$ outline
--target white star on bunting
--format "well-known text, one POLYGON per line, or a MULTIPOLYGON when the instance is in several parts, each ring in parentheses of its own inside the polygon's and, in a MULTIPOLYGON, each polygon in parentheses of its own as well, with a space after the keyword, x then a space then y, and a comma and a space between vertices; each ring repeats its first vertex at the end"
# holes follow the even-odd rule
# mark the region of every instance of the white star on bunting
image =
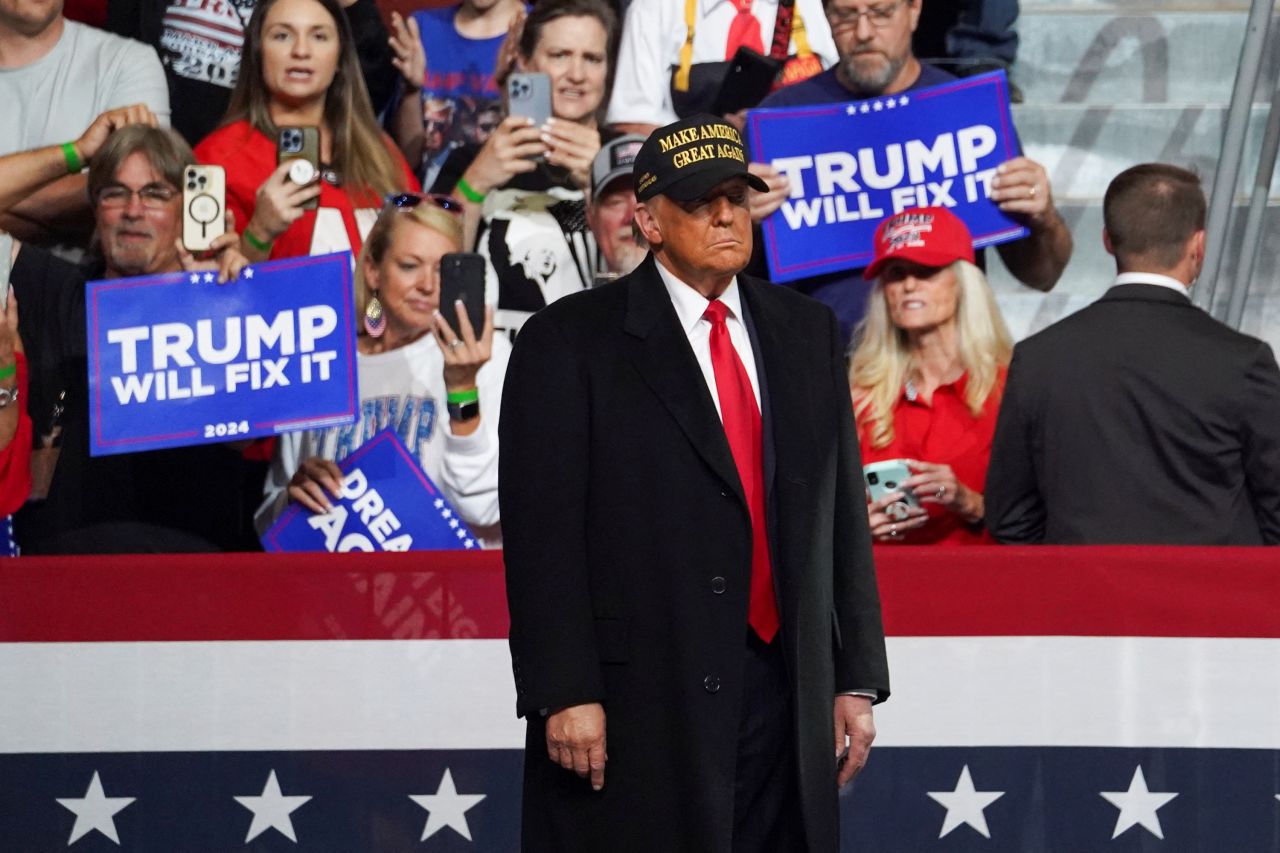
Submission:
POLYGON ((854 115, 857 111, 857 106, 851 104, 846 107, 846 115, 854 115))
POLYGON ((206 272, 203 277, 205 283, 213 283, 215 279, 214 273, 210 272, 206 272))
POLYGON ((928 796, 945 807, 947 811, 939 836, 944 837, 960 826, 967 824, 987 839, 991 838, 984 812, 985 808, 1004 795, 1004 791, 976 791, 967 763, 962 770, 954 790, 947 792, 927 792, 928 796))
POLYGON ((1157 811, 1179 794, 1168 792, 1150 792, 1141 765, 1137 765, 1128 790, 1123 792, 1099 792, 1101 796, 1120 810, 1112 838, 1117 838, 1121 833, 1138 824, 1160 839, 1164 838, 1157 811))
POLYGON ((875 101, 873 104, 872 109, 877 112, 883 110, 883 104, 879 101, 875 101))
POLYGON ((118 845, 120 841, 114 822, 113 816, 137 800, 131 797, 106 797, 100 778, 99 773, 95 770, 83 798, 57 798, 58 803, 75 814, 76 818, 68 843, 68 847, 87 834, 95 830, 101 833, 118 845))
POLYGON ((295 843, 297 839, 290 815, 294 811, 310 800, 312 796, 283 796, 274 769, 272 769, 260 796, 234 796, 235 800, 253 813, 253 818, 244 842, 246 843, 273 828, 295 843))
POLYGON ((437 832, 447 827, 451 828, 468 841, 473 841, 466 818, 466 812, 485 798, 485 794, 458 795, 450 770, 446 768, 435 795, 410 795, 410 799, 429 812, 420 841, 425 841, 437 832))
POLYGON ((900 106, 906 106, 910 102, 910 98, 906 96, 903 96, 899 98, 898 102, 900 106))
POLYGON ((198 284, 200 280, 200 275, 197 273, 192 273, 190 276, 190 284, 198 284))
POLYGON ((241 273, 242 278, 251 279, 253 278, 254 270, 250 267, 245 267, 241 273))

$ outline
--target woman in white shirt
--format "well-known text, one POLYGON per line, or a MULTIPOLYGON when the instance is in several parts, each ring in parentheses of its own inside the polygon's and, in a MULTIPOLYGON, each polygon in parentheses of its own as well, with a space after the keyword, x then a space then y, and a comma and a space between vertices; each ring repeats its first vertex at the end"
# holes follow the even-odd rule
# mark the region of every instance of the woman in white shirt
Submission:
POLYGON ((342 474, 336 464, 387 426, 395 429, 430 479, 438 485, 473 531, 490 545, 500 542, 497 490, 499 405, 510 345, 503 335, 494 339, 491 307, 482 334, 477 338, 460 303, 443 308, 457 317, 458 335, 445 320, 440 307, 440 262, 443 255, 460 250, 462 227, 457 202, 445 197, 408 193, 390 199, 367 237, 356 271, 356 307, 365 324, 358 339, 360 413, 353 425, 286 433, 279 440, 256 519, 259 532, 266 530, 292 500, 317 513, 329 510, 331 495, 337 495, 342 474))

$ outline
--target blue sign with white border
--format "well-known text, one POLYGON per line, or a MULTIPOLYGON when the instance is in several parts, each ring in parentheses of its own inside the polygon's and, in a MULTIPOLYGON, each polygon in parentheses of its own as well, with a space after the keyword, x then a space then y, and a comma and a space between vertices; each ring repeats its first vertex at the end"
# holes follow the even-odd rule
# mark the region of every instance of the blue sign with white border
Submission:
POLYGON ((320 551, 325 552, 439 550, 479 549, 479 541, 436 485, 429 478, 392 427, 380 432, 338 464, 344 475, 340 497, 331 497, 332 511, 322 514, 314 513, 293 502, 262 537, 263 548, 270 552, 320 551))
POLYGON ((771 280, 781 282, 867 266, 874 257, 874 231, 882 219, 908 208, 931 206, 950 207, 969 227, 976 249, 1026 236, 1027 229, 1006 216, 989 197, 996 166, 1021 154, 1009 107, 1007 78, 1002 70, 928 88, 856 102, 757 110, 748 113, 747 128, 752 160, 769 163, 788 177, 792 195, 762 225, 771 280))
POLYGON ((91 454, 95 456, 250 438, 298 429, 353 423, 358 406, 354 309, 350 252, 283 260, 245 267, 238 280, 219 285, 213 272, 188 272, 89 282, 86 286, 87 334, 91 415, 91 454))

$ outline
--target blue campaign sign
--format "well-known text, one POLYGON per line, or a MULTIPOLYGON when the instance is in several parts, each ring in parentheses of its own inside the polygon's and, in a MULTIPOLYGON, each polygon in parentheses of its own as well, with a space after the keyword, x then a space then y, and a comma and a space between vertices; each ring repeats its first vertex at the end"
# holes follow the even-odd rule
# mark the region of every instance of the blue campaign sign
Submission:
POLYGON ((391 427, 382 431, 338 464, 344 475, 340 497, 332 500, 333 508, 329 513, 315 514, 294 502, 261 538, 264 549, 270 552, 318 551, 339 552, 479 549, 479 542, 438 487, 429 478, 391 427))
POLYGON ((92 455, 96 456, 260 436, 304 428, 352 423, 356 415, 355 326, 350 252, 283 260, 246 267, 239 280, 219 286, 214 273, 193 272, 88 282, 86 288, 92 455))
POLYGON ((754 161, 770 163, 789 178, 792 195, 762 224, 771 279, 780 282, 866 266, 873 259, 873 234, 880 220, 911 207, 948 206, 968 225, 977 248, 1026 236, 1027 230, 1003 214, 989 198, 995 167, 1021 153, 1012 122, 1005 73, 1000 71, 937 86, 866 101, 750 111, 747 122, 748 139, 754 161))

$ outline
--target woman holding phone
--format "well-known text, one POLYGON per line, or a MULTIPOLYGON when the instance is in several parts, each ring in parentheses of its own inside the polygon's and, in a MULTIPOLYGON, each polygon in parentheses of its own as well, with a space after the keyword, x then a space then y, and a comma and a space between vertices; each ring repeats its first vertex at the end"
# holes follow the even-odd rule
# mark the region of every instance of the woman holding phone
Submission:
POLYGON ((222 126, 203 140, 194 151, 201 162, 226 167, 227 207, 242 224, 242 252, 253 261, 358 249, 384 195, 419 188, 412 172, 390 139, 379 129, 361 75, 350 26, 336 0, 266 0, 256 6, 244 33, 245 42, 239 76, 222 126), (302 133, 289 132, 289 143, 317 168, 291 167, 292 161, 277 163, 282 128, 300 128, 302 133))
POLYGON ((365 325, 358 339, 358 385, 361 397, 358 421, 351 425, 293 432, 280 435, 255 522, 261 534, 293 500, 313 512, 326 512, 343 476, 336 464, 384 428, 393 427, 426 473, 488 546, 500 540, 497 494, 498 441, 497 428, 503 381, 511 344, 493 334, 492 309, 486 311, 484 329, 474 330, 461 303, 441 306, 441 260, 446 254, 459 251, 461 236, 460 207, 448 197, 408 193, 391 198, 371 229, 357 265, 355 303, 365 325))
POLYGON ((914 505, 904 503, 898 490, 867 502, 871 531, 878 541, 912 544, 982 544, 995 542, 983 528, 983 489, 998 409, 1013 345, 984 274, 975 266, 971 235, 963 223, 946 208, 919 208, 894 215, 881 223, 875 235, 875 258, 864 277, 875 280, 851 362, 850 377, 863 465, 902 459, 909 475, 899 485, 914 496, 914 505))
POLYGON ((514 100, 508 90, 507 115, 481 147, 460 146, 443 166, 433 189, 449 193, 466 206, 467 237, 489 261, 488 301, 499 306, 502 327, 517 327, 521 318, 562 296, 592 286, 596 253, 593 239, 585 221, 585 193, 590 185, 591 162, 601 147, 599 123, 610 81, 617 26, 616 14, 604 0, 545 0, 534 5, 520 29, 508 36, 518 47, 514 52, 515 74, 500 66, 498 76, 517 91, 514 100), (546 108, 530 101, 540 100, 550 88, 550 119, 539 125, 526 116, 546 108), (539 80, 517 75, 547 75, 539 80))

